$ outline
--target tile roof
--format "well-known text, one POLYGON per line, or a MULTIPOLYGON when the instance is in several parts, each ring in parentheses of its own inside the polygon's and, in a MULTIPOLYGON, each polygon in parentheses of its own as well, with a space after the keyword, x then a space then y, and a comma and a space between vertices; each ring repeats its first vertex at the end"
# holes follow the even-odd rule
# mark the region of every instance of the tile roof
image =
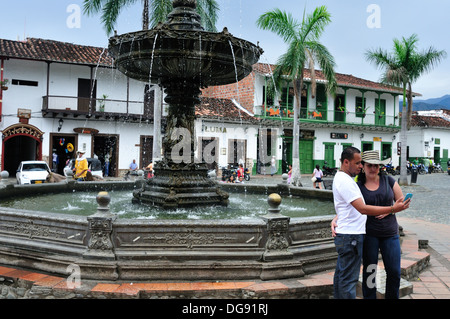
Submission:
POLYGON ((233 121, 240 122, 242 121, 256 123, 260 121, 259 119, 249 115, 244 111, 240 110, 230 99, 223 99, 213 98, 201 97, 201 104, 196 106, 196 116, 200 118, 211 119, 216 119, 233 121))
POLYGON ((56 62, 87 65, 97 65, 110 67, 112 64, 112 58, 108 56, 108 51, 104 48, 80 45, 64 42, 34 38, 27 38, 27 41, 17 41, 2 39, 0 39, 0 56, 4 57, 34 60, 52 62, 56 62))
MULTIPOLYGON (((402 88, 392 86, 359 78, 352 75, 346 74, 336 73, 336 79, 339 87, 345 87, 365 89, 370 89, 385 92, 400 94, 404 93, 403 92, 402 88)), ((271 74, 277 65, 267 64, 258 63, 253 66, 253 70, 258 73, 263 74, 271 74)), ((323 74, 320 70, 315 70, 316 79, 319 81, 325 81, 325 78, 323 74)), ((310 79, 311 75, 309 69, 304 69, 304 79, 310 79)), ((417 96, 421 96, 419 93, 413 93, 417 96)))
POLYGON ((414 127, 426 127, 445 128, 450 129, 450 121, 445 119, 441 117, 433 116, 422 116, 413 114, 411 118, 411 126, 414 127))

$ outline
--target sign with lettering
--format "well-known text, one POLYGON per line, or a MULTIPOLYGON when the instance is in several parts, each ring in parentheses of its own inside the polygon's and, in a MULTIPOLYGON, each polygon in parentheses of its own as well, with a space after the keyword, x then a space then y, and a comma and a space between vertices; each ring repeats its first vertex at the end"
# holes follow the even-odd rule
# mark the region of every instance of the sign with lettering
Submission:
POLYGON ((25 119, 30 119, 31 117, 31 111, 30 109, 26 109, 18 108, 17 111, 17 116, 22 119, 22 118, 25 119))
POLYGON ((203 125, 202 128, 202 132, 219 133, 227 133, 227 131, 226 127, 215 127, 203 125))
POLYGON ((331 133, 330 135, 331 139, 348 139, 348 134, 346 133, 331 133))
POLYGON ((82 134, 98 134, 99 132, 99 130, 91 128, 73 128, 74 132, 82 134))

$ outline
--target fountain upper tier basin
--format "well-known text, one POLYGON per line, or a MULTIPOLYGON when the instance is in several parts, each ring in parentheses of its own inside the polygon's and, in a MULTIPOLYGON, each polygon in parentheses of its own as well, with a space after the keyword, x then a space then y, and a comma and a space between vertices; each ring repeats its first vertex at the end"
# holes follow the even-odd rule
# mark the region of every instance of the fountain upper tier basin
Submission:
POLYGON ((253 64, 257 63, 264 50, 250 42, 232 36, 226 29, 220 33, 215 33, 199 30, 176 30, 165 24, 159 24, 155 29, 134 32, 112 37, 109 41, 109 50, 115 60, 115 66, 128 77, 145 82, 162 83, 175 81, 187 81, 197 83, 199 87, 223 85, 234 83, 246 77, 251 73, 253 64))

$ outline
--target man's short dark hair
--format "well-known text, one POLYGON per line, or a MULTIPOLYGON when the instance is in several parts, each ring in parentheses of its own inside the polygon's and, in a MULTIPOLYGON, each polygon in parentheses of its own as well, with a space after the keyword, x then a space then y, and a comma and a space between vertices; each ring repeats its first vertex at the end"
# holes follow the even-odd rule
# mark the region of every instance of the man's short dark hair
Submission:
POLYGON ((348 160, 350 161, 354 158, 354 154, 359 154, 361 153, 360 150, 354 147, 351 146, 344 149, 341 155, 341 159, 340 160, 342 164, 346 158, 348 160))

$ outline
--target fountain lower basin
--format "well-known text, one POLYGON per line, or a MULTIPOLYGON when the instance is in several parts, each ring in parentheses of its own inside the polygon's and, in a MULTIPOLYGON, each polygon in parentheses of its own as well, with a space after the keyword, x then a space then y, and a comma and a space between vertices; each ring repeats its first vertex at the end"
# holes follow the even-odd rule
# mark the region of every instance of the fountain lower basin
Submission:
MULTIPOLYGON (((333 212, 324 212, 325 216, 291 218, 272 212, 270 207, 263 217, 248 219, 192 220, 155 220, 121 219, 112 214, 103 215, 98 213, 88 216, 64 215, 46 212, 37 212, 0 207, 0 264, 68 276, 68 266, 74 264, 80 267, 82 279, 91 279, 112 281, 129 280, 135 281, 168 280, 230 280, 261 279, 266 280, 299 277, 319 271, 331 269, 335 266, 336 255, 329 227, 333 212)), ((138 182, 86 182, 82 183, 70 182, 66 184, 33 185, 29 186, 10 185, 0 189, 0 198, 36 193, 47 193, 70 192, 83 190, 100 191, 129 190, 141 187, 138 182)), ((273 192, 288 195, 286 185, 266 187, 246 185, 247 191, 266 197, 273 192)), ((331 192, 290 187, 291 196, 305 196, 331 199, 331 192)), ((231 185, 226 189, 231 192, 244 190, 236 185, 231 185)))

